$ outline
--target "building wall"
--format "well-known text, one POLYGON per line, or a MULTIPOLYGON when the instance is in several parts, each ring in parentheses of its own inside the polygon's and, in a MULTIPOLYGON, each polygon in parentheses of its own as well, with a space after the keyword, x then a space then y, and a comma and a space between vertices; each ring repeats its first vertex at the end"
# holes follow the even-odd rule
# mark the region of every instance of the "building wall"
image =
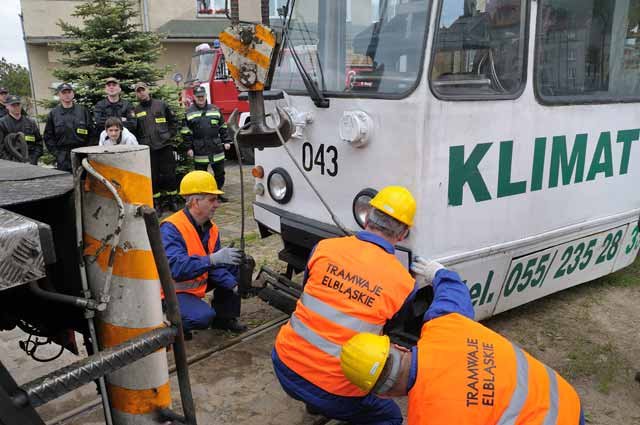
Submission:
MULTIPOLYGON (((71 16, 76 6, 82 4, 84 0, 21 0, 22 12, 24 17, 25 35, 27 42, 27 49, 35 90, 34 94, 37 100, 52 98, 51 86, 58 81, 52 76, 52 71, 60 65, 58 61, 59 54, 51 49, 50 44, 61 40, 62 32, 56 23, 61 19, 72 24, 79 24, 80 20, 71 16)), ((171 20, 195 20, 197 16, 197 0, 147 0, 149 29, 153 32, 171 20)), ((159 60, 159 65, 170 65, 171 68, 162 82, 173 84, 171 77, 176 71, 186 77, 195 46, 200 42, 192 40, 174 40, 163 41, 164 50, 159 60)), ((254 12, 258 10, 259 0, 242 0, 240 13, 245 20, 249 18, 248 12, 249 6, 253 6, 254 12)), ((317 3, 309 2, 311 10, 304 10, 305 19, 313 21, 317 18, 317 3)), ((144 10, 145 0, 136 0, 140 13, 140 25, 145 21, 144 10)), ((358 9, 365 5, 370 8, 370 0, 352 0, 353 6, 358 9)), ((271 9, 281 6, 286 0, 270 0, 271 9)), ((370 20, 370 16, 361 17, 354 12, 355 20, 370 20)), ((211 4, 218 7, 223 1, 212 0, 211 4)), ((197 19, 218 19, 214 17, 197 19)), ((205 41, 211 42, 208 37, 205 41)), ((301 7, 305 7, 303 2, 301 7)))
MULTIPOLYGON (((35 100, 41 100, 51 98, 53 94, 50 87, 54 80, 52 73, 57 64, 49 60, 55 60, 55 53, 46 45, 29 45, 27 51, 28 58, 31 65, 30 72, 31 72, 35 91, 34 96, 35 100)), ((38 112, 42 112, 39 107, 38 112)))
POLYGON ((174 73, 180 73, 183 77, 187 76, 188 71, 195 48, 200 43, 190 42, 168 42, 163 44, 164 51, 159 61, 159 65, 163 66, 168 65, 172 68, 163 81, 165 84, 175 84, 171 78, 174 73))
MULTIPOLYGON (((149 7, 149 14, 150 28, 152 31, 157 29, 168 21, 174 19, 195 19, 197 14, 197 0, 147 0, 149 7)), ((242 0, 240 3, 240 12, 242 19, 251 21, 260 19, 259 8, 260 4, 260 0, 242 0)), ((224 0, 211 0, 209 4, 213 8, 224 7, 224 0)))
POLYGON ((58 20, 62 18, 65 22, 74 23, 80 23, 79 19, 71 16, 76 6, 83 2, 79 0, 21 0, 22 12, 24 18, 25 34, 28 38, 39 37, 58 37, 62 35, 61 30, 57 24, 58 20))
MULTIPOLYGON (((51 47, 51 43, 61 40, 62 33, 57 23, 60 19, 70 23, 79 24, 79 20, 71 16, 76 6, 81 4, 84 0, 21 0, 22 13, 24 17, 25 35, 27 42, 27 49, 34 86, 36 100, 50 99, 53 95, 51 87, 59 82, 52 73, 55 68, 60 66, 59 60, 60 54, 51 47)), ((150 27, 152 31, 173 19, 195 19, 196 13, 196 0, 148 0, 150 27)), ((160 83, 174 84, 172 77, 177 71, 186 77, 195 46, 200 43, 193 41, 185 42, 177 41, 167 41, 162 44, 164 49, 157 65, 164 66, 168 64, 171 68, 160 83)), ((139 0, 141 14, 140 23, 144 18, 142 14, 142 0, 139 0)))
POLYGON ((196 0, 147 0, 149 7, 149 12, 150 30, 155 31, 162 25, 171 20, 178 19, 187 20, 196 18, 196 0))

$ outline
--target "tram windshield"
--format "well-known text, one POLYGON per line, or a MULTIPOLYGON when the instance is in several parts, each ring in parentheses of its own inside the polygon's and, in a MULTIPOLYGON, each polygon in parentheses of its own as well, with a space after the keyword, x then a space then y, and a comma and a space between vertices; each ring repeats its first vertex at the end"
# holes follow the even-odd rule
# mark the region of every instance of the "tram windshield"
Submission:
POLYGON ((288 42, 283 48, 272 86, 289 91, 306 91, 296 63, 303 67, 317 87, 325 93, 353 94, 354 96, 383 95, 399 96, 407 93, 416 86, 424 59, 428 6, 428 0, 296 0, 294 6, 288 31, 288 42))

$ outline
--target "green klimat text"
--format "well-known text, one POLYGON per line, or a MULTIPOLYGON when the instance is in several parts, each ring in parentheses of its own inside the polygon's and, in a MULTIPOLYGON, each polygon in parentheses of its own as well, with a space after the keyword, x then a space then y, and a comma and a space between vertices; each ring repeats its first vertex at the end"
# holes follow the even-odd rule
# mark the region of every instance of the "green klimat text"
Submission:
POLYGON ((625 175, 628 171, 632 144, 640 138, 640 129, 619 130, 615 136, 615 143, 620 143, 622 147, 620 156, 614 160, 612 132, 604 131, 596 138, 583 133, 575 135, 572 146, 566 135, 535 138, 534 145, 530 180, 512 181, 514 142, 511 140, 499 142, 497 183, 495 195, 490 192, 482 172, 482 163, 494 143, 480 143, 475 145, 468 156, 465 155, 465 145, 451 146, 449 150, 449 171, 448 194, 449 205, 458 206, 463 205, 463 187, 468 185, 474 200, 478 202, 542 190, 545 186, 549 188, 592 181, 601 176, 607 178, 617 175, 625 175), (595 143, 592 156, 587 159, 587 148, 589 143, 595 143), (548 169, 545 170, 545 158, 550 155, 548 169))

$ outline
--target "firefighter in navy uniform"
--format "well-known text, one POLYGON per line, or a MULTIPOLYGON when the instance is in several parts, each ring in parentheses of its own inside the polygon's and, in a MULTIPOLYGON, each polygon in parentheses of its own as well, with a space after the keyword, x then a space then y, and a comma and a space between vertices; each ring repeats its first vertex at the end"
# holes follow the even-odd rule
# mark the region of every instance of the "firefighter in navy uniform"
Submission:
POLYGON ((104 129, 106 120, 111 117, 116 117, 120 119, 124 127, 128 129, 131 133, 136 134, 136 126, 137 122, 135 118, 134 107, 130 102, 121 97, 121 89, 119 81, 115 77, 110 77, 105 80, 105 92, 107 97, 96 104, 94 108, 94 118, 97 129, 104 129))
POLYGON ((56 90, 61 103, 50 111, 47 120, 44 132, 44 141, 47 148, 56 158, 56 168, 63 171, 71 171, 71 150, 79 147, 88 146, 94 133, 93 126, 93 121, 89 112, 86 108, 74 102, 74 92, 72 86, 67 83, 61 83, 56 90))
POLYGON ((0 119, 7 115, 8 111, 6 105, 6 100, 9 93, 7 89, 4 87, 0 87, 0 119))
POLYGON ((0 119, 0 142, 9 134, 22 132, 24 135, 24 139, 28 146, 29 162, 35 166, 43 152, 42 138, 37 123, 32 119, 24 115, 21 105, 21 99, 17 96, 8 96, 6 100, 6 104, 8 108, 8 114, 0 119))
MULTIPOLYGON (((194 157, 195 167, 198 170, 206 171, 210 165, 214 175, 218 188, 222 189, 225 181, 225 172, 224 167, 225 153, 231 146, 231 140, 228 134, 227 127, 222 114, 216 106, 207 102, 207 94, 204 87, 200 86, 194 89, 195 101, 186 112, 185 125, 181 131, 181 133, 189 146, 188 155, 194 157)), ((227 199, 220 195, 221 202, 227 202, 227 199)))
POLYGON ((134 87, 139 103, 135 108, 135 115, 137 119, 137 138, 139 143, 149 146, 154 202, 156 208, 160 213, 164 205, 172 211, 178 211, 176 171, 176 159, 174 155, 174 150, 171 140, 175 137, 177 130, 177 123, 174 115, 166 103, 160 100, 151 98, 147 84, 143 82, 137 82, 134 87))

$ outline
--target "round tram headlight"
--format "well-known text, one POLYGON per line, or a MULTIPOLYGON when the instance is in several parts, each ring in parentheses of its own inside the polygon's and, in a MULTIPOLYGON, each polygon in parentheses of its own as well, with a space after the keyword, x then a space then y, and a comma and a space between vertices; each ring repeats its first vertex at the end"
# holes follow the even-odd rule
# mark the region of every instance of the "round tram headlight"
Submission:
POLYGON ((289 174, 285 169, 278 167, 271 171, 267 180, 267 187, 270 195, 273 200, 281 204, 288 203, 293 194, 293 183, 289 174))
POLYGON ((364 228, 366 218, 371 208, 369 203, 377 193, 376 189, 367 188, 360 191, 355 197, 353 201, 353 205, 352 209, 354 218, 355 220, 361 228, 364 228))

